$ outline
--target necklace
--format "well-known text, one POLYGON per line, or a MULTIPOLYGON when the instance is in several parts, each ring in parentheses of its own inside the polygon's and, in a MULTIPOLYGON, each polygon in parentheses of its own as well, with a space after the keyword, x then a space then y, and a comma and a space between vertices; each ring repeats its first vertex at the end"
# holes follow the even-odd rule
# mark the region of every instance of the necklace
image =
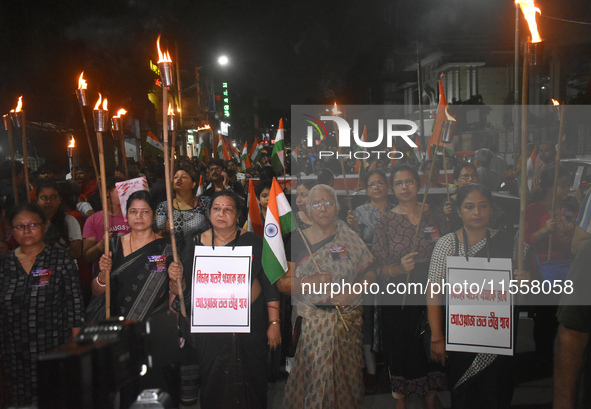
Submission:
POLYGON ((20 249, 19 248, 19 253, 15 252, 15 254, 20 262, 21 262, 21 264, 25 262, 30 262, 35 260, 37 256, 40 252, 33 255, 34 256, 26 257, 25 254, 21 252, 23 251, 20 249), (20 256, 19 254, 20 252, 20 256))

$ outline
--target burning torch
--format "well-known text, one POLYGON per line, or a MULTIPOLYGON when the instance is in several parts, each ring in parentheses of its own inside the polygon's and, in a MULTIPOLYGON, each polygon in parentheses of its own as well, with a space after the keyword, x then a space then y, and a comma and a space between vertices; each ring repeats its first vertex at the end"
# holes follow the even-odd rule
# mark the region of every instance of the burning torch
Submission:
MULTIPOLYGON (((164 162, 165 170, 166 193, 167 201, 168 221, 170 229, 171 242, 173 257, 175 262, 179 262, 174 227, 174 217, 172 203, 171 169, 169 147, 168 133, 169 123, 167 107, 168 97, 168 87, 172 85, 172 61, 169 52, 162 53, 160 46, 160 35, 157 40, 157 49, 159 57, 158 64, 162 81, 163 99, 162 107, 163 119, 162 123, 163 131, 164 162)), ((181 314, 186 317, 186 313, 184 301, 184 297, 181 279, 177 279, 175 283, 178 293, 181 306, 181 314)))

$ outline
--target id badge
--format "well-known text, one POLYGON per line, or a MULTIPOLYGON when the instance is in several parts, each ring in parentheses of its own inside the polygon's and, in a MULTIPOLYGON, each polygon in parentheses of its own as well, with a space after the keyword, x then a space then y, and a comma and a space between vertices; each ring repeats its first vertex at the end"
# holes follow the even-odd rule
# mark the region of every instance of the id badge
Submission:
POLYGON ((164 255, 156 255, 152 256, 148 256, 148 257, 150 272, 165 272, 166 270, 166 256, 164 255))
POLYGON ((32 280, 32 286, 35 287, 42 287, 47 286, 52 275, 52 270, 50 269, 44 269, 40 270, 35 270, 31 271, 30 275, 32 280))
POLYGON ((430 242, 434 242, 438 241, 441 236, 437 226, 427 226, 423 228, 424 237, 430 242))
POLYGON ((343 261, 350 260, 348 250, 346 246, 337 246, 333 247, 330 247, 330 251, 333 261, 343 261))

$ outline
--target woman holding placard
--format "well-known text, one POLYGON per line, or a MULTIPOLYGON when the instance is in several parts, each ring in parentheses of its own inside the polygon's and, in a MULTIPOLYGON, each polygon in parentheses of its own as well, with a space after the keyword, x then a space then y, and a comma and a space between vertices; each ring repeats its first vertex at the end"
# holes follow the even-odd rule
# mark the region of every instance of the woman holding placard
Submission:
MULTIPOLYGON (((506 408, 510 406, 513 391, 512 368, 513 361, 511 356, 481 353, 453 352, 446 353, 446 348, 443 324, 443 305, 446 298, 435 290, 434 283, 440 284, 445 281, 448 256, 499 258, 513 258, 513 237, 504 231, 489 229, 491 211, 492 195, 485 186, 478 184, 467 184, 460 189, 457 195, 458 213, 464 225, 458 230, 442 237, 436 244, 432 254, 429 270, 429 280, 431 284, 428 294, 433 294, 427 299, 429 324, 431 329, 431 358, 447 367, 448 378, 447 382, 452 394, 452 408, 506 408)), ((528 272, 515 270, 513 277, 518 280, 528 279, 528 272)))
MULTIPOLYGON (((215 193, 212 197, 210 212, 212 228, 194 237, 194 241, 196 246, 227 247, 233 249, 239 246, 252 246, 250 324, 250 333, 198 333, 191 336, 191 346, 196 349, 201 381, 200 390, 201 408, 266 408, 267 398, 267 380, 266 371, 267 345, 274 350, 281 345, 279 310, 279 294, 275 285, 271 284, 264 272, 261 263, 263 242, 258 235, 238 229, 238 222, 241 212, 241 199, 231 190, 222 190, 215 193)), ((182 255, 182 263, 172 263, 169 270, 170 288, 174 295, 180 292, 176 285, 177 279, 183 278, 182 284, 188 311, 190 311, 191 287, 184 284, 192 282, 195 253, 194 246, 187 245, 182 255)))

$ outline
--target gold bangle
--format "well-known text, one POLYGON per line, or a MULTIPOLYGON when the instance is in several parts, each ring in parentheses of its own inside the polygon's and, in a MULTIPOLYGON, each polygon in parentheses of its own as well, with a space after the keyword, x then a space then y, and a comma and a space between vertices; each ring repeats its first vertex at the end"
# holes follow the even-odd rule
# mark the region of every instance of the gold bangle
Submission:
POLYGON ((391 277, 395 277, 397 275, 393 274, 392 275, 391 268, 393 265, 394 267, 394 264, 390 264, 388 269, 388 273, 391 277))
POLYGON ((279 324, 281 320, 280 319, 276 319, 276 320, 269 321, 269 325, 279 324))

